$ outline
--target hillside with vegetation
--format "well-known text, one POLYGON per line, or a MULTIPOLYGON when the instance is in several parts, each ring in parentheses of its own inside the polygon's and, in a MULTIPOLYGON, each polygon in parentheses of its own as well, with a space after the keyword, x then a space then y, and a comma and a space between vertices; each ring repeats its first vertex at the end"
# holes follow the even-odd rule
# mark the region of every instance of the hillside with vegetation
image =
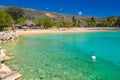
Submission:
MULTIPOLYGON (((73 15, 74 16, 78 19, 80 18, 84 20, 91 20, 89 19, 93 16, 83 16, 75 15, 65 14, 53 12, 43 11, 34 9, 26 8, 21 8, 23 9, 25 14, 24 13, 24 17, 31 19, 38 18, 44 18, 49 17, 45 14, 48 13, 49 13, 55 16, 56 16, 57 19, 61 19, 63 17, 66 19, 72 19, 73 15)), ((8 8, 9 8, 11 7, 0 6, 0 10, 4 10, 4 11, 8 8)), ((102 19, 103 18, 96 18, 98 21, 102 19)))
MULTIPOLYGON (((6 28, 6 24, 11 26, 11 27, 13 27, 15 25, 21 25, 21 26, 26 24, 27 21, 31 21, 35 23, 35 26, 38 26, 40 28, 49 28, 53 27, 57 28, 62 27, 116 27, 114 26, 119 27, 120 25, 120 17, 118 16, 110 16, 106 18, 100 18, 92 16, 85 16, 75 15, 65 14, 53 12, 44 11, 32 9, 26 8, 14 7, 14 6, 12 7, 0 6, 0 14, 1 12, 0 25, 1 29, 3 29, 5 25, 5 29, 6 28), (10 19, 4 16, 4 14, 8 14, 11 18, 10 19), (6 21, 7 21, 10 23, 6 23, 6 21), (10 25, 13 25, 13 26, 12 26, 10 25), (12 20, 12 23, 11 22, 12 20)), ((34 25, 29 25, 29 27, 33 28, 32 26, 34 25)))

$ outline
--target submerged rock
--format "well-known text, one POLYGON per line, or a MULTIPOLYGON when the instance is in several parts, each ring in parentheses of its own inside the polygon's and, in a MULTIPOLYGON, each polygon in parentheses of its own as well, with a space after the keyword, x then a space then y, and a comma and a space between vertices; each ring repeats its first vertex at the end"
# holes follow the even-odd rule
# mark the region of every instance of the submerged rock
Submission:
POLYGON ((7 55, 6 57, 5 55, 5 61, 11 60, 15 57, 11 55, 7 55))

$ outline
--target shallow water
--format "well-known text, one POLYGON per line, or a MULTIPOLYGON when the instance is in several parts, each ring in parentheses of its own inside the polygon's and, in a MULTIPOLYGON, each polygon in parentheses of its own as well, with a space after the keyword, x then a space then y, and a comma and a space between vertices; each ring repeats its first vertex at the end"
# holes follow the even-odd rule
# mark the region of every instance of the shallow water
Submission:
POLYGON ((120 32, 91 32, 86 33, 79 33, 59 34, 52 34, 32 35, 22 36, 17 40, 16 41, 5 44, 1 44, 2 46, 3 47, 7 49, 9 54, 15 55, 15 59, 11 61, 7 62, 8 65, 19 70, 25 80, 119 80, 120 78, 120 32), (91 58, 92 55, 96 55, 97 59, 96 61, 92 61, 91 58))

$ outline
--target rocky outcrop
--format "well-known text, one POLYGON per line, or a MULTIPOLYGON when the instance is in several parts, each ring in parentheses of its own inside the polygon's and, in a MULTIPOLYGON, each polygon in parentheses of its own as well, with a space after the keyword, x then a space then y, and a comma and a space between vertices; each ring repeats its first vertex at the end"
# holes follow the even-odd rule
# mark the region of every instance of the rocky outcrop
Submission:
POLYGON ((1 48, 0 46, 0 80, 15 80, 19 78, 21 78, 21 74, 15 69, 11 69, 6 65, 4 63, 6 60, 6 56, 8 61, 9 60, 13 58, 11 57, 10 59, 9 55, 7 58, 6 54, 6 50, 1 48))
POLYGON ((50 13, 45 13, 45 15, 51 18, 56 18, 56 16, 54 14, 50 13))
POLYGON ((13 31, 9 32, 0 32, 0 41, 4 41, 13 40, 18 38, 18 34, 15 32, 11 32, 13 31))
POLYGON ((4 61, 5 61, 6 53, 5 55, 6 50, 1 48, 0 46, 0 63, 4 61))

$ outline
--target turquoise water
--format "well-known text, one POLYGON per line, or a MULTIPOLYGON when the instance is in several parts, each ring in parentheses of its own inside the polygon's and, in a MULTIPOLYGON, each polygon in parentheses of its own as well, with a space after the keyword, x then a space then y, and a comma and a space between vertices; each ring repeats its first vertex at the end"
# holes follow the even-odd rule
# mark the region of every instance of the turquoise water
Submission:
POLYGON ((9 66, 18 69, 22 75, 25 80, 120 80, 120 32, 94 32, 88 33, 90 32, 86 33, 79 33, 59 34, 51 34, 31 35, 21 36, 18 40, 4 44, 1 44, 1 46, 7 49, 9 54, 15 55, 15 59, 8 62, 7 63, 9 66), (91 58, 92 55, 96 55, 97 59, 96 61, 92 61, 91 58))

